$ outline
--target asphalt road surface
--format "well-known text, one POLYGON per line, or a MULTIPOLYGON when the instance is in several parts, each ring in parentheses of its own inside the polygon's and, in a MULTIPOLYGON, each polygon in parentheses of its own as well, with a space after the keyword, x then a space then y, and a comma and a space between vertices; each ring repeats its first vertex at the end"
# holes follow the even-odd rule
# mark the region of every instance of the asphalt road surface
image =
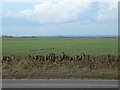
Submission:
POLYGON ((5 88, 118 88, 118 80, 2 80, 2 87, 5 88))

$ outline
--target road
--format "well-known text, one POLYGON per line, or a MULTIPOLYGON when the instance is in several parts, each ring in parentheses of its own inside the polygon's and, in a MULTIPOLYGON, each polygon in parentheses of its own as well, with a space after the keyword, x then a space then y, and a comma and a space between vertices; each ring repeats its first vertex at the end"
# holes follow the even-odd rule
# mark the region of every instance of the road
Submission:
POLYGON ((116 80, 2 80, 2 87, 5 88, 118 88, 118 81, 116 80))

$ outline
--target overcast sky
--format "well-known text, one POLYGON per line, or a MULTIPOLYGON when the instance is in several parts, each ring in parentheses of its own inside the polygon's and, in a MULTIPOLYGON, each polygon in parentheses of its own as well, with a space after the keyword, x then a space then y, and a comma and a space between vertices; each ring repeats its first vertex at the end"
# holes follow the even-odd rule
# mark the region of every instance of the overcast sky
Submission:
POLYGON ((41 0, 41 2, 5 2, 4 1, 2 10, 3 28, 3 35, 15 35, 19 36, 30 35, 48 36, 59 35, 70 35, 74 36, 79 35, 81 36, 86 35, 117 35, 118 33, 118 3, 116 2, 92 2, 89 0, 88 1, 90 2, 79 2, 83 0, 57 0, 54 2, 51 0, 47 1, 45 0, 41 0))

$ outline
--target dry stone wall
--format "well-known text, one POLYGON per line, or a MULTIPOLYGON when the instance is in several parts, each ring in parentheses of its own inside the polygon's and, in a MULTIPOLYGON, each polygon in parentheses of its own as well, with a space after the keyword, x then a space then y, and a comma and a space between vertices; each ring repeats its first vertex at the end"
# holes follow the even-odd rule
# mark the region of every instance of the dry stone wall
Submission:
POLYGON ((34 67, 39 67, 43 68, 44 67, 61 66, 70 67, 74 67, 74 66, 82 68, 95 69, 118 69, 118 66, 120 62, 120 60, 119 56, 111 55, 105 55, 93 56, 86 54, 83 53, 83 54, 71 56, 64 54, 64 51, 61 55, 57 55, 53 53, 52 53, 48 55, 30 55, 22 56, 18 55, 4 56, 2 58, 2 64, 5 65, 13 66, 16 65, 24 65, 34 67))

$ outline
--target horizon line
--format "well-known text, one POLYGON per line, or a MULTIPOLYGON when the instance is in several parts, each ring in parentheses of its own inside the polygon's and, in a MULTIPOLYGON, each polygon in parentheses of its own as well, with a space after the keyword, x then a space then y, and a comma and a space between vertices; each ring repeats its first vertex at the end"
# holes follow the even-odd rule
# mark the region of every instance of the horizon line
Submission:
POLYGON ((35 37, 33 38, 37 37, 35 38, 46 37, 56 37, 60 38, 61 36, 61 38, 64 37, 62 38, 67 37, 120 37, 120 35, 58 35, 60 36, 56 35, 50 35, 52 36, 48 35, 44 36, 36 35, 22 35, 24 36, 20 35, 16 36, 18 35, 4 35, 0 36, 1 37, 14 37, 12 38, 17 37, 35 37))

